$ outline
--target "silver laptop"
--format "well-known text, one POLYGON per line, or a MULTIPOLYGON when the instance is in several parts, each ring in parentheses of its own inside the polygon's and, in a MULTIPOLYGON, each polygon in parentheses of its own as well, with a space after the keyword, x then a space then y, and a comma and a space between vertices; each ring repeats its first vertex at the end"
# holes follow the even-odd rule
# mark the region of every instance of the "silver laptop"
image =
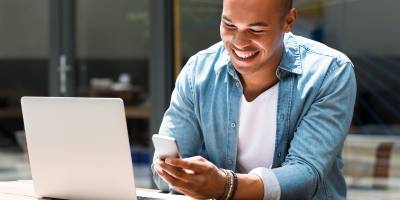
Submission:
POLYGON ((136 195, 133 171, 123 101, 116 98, 80 98, 58 97, 23 97, 21 101, 23 117, 25 127, 31 171, 36 194, 40 196, 67 199, 137 199, 136 195))

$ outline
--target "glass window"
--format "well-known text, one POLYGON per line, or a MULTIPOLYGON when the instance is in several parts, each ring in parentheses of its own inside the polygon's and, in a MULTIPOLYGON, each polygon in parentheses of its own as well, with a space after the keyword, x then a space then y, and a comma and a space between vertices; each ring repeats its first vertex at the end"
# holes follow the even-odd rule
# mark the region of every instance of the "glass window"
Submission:
POLYGON ((347 199, 368 199, 370 194, 376 194, 381 197, 392 196, 398 188, 400 170, 398 163, 400 140, 400 84, 398 76, 400 75, 400 49, 398 35, 400 31, 400 27, 395 25, 400 18, 400 13, 396 11, 400 5, 400 1, 384 0, 380 1, 368 0, 325 1, 295 0, 299 17, 294 32, 324 43, 346 54, 354 63, 358 87, 356 105, 351 128, 343 149, 343 157, 345 165, 343 170, 349 190, 347 199))
POLYGON ((83 0, 76 2, 76 53, 77 55, 76 66, 77 73, 76 80, 78 96, 103 97, 118 97, 124 100, 127 119, 128 130, 131 144, 131 150, 133 157, 136 187, 151 187, 151 176, 149 166, 150 151, 149 124, 149 111, 150 107, 148 101, 149 55, 150 51, 149 46, 150 29, 149 8, 149 0, 121 0, 117 1, 103 0, 83 0))
POLYGON ((222 1, 208 0, 180 0, 181 10, 182 50, 182 55, 185 60, 199 51, 207 48, 220 40, 219 27, 222 8, 222 1), (201 35, 199 34, 201 31, 201 35))
POLYGON ((23 152, 26 150, 25 141, 25 136, 23 130, 23 125, 20 108, 20 97, 28 95, 45 96, 48 94, 48 73, 49 49, 48 0, 29 1, 19 0, 0 0, 0 107, 0 181, 7 180, 30 179, 30 173, 27 158, 23 152))
POLYGON ((400 102, 400 86, 398 76, 400 73, 400 48, 398 44, 397 36, 400 31, 399 26, 392 26, 400 19, 400 15, 396 8, 400 3, 389 0, 378 1, 368 0, 358 0, 356 1, 296 1, 299 15, 298 23, 296 24, 294 32, 322 42, 345 53, 354 62, 357 79, 358 89, 358 94, 351 133, 364 134, 393 135, 400 135, 400 109, 398 106, 400 102))

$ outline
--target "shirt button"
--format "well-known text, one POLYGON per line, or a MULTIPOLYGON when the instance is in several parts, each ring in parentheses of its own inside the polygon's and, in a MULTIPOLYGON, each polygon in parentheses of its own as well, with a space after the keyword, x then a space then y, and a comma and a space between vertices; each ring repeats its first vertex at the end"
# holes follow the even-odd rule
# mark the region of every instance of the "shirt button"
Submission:
POLYGON ((227 165, 229 165, 229 166, 233 164, 233 161, 230 159, 227 160, 227 165))
POLYGON ((240 85, 239 80, 238 82, 237 80, 236 85, 239 89, 240 85))
POLYGON ((278 158, 282 157, 281 156, 281 153, 278 153, 278 158))
POLYGON ((232 122, 231 125, 232 128, 235 128, 236 127, 236 123, 234 122, 232 122))

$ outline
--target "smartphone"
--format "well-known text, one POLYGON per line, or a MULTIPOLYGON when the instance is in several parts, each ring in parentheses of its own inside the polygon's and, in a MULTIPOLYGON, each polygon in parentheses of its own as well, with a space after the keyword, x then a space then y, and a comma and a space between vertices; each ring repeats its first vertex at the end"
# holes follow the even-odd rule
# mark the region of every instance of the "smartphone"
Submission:
POLYGON ((175 138, 167 136, 160 135, 158 134, 154 134, 152 137, 152 139, 155 149, 156 154, 158 158, 163 159, 167 158, 168 157, 181 158, 177 144, 175 138))

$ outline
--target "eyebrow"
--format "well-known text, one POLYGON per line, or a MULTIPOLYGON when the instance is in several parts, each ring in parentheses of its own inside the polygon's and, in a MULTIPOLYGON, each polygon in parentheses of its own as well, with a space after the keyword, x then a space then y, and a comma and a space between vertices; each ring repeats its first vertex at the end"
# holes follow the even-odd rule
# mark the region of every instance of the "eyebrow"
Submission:
MULTIPOLYGON (((269 26, 269 24, 264 22, 256 22, 248 25, 252 27, 253 26, 261 26, 265 27, 269 26)), ((232 23, 232 19, 231 21, 228 17, 225 16, 222 16, 223 19, 231 23, 232 23)))

